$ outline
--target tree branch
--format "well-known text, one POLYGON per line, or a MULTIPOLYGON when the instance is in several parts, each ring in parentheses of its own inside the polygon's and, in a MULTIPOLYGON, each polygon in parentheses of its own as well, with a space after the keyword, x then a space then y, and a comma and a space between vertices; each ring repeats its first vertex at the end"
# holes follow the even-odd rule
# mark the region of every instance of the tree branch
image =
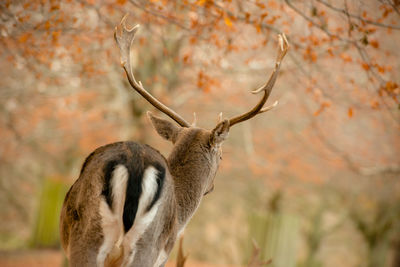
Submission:
POLYGON ((347 9, 342 9, 334 6, 327 2, 323 0, 315 0, 318 2, 335 11, 341 13, 345 14, 345 15, 356 19, 368 24, 375 25, 375 26, 387 28, 396 30, 400 30, 400 26, 385 24, 374 21, 367 19, 365 19, 357 15, 349 13, 347 9))

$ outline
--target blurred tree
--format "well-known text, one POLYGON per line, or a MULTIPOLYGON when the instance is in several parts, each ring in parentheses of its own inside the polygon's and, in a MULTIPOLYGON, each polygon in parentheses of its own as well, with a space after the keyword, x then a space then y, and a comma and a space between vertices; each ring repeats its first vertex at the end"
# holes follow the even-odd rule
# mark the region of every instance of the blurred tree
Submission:
POLYGON ((361 235, 367 246, 367 252, 366 265, 369 267, 387 266, 389 261, 388 256, 391 242, 393 242, 393 251, 397 253, 397 244, 394 242, 399 228, 400 230, 400 202, 398 198, 390 199, 390 203, 383 199, 372 199, 372 201, 366 205, 362 205, 362 208, 355 206, 351 211, 350 217, 360 235, 361 235), (362 214, 366 212, 370 214, 362 214))
MULTIPOLYGON (((195 0, 191 1, 141 0, 18 1, 6 0, 0 3, 0 95, 0 205, 2 219, 0 230, 0 247, 17 247, 28 239, 36 217, 34 211, 42 210, 41 205, 29 199, 40 191, 45 177, 62 177, 68 185, 77 177, 83 157, 99 145, 126 138, 147 142, 151 141, 142 115, 149 106, 139 97, 130 91, 118 61, 119 56, 112 38, 114 26, 126 12, 134 14, 132 22, 144 25, 134 47, 137 77, 160 99, 175 108, 187 111, 201 110, 204 124, 214 123, 216 112, 236 113, 247 108, 252 100, 243 89, 261 85, 273 61, 268 56, 275 47, 276 33, 285 32, 292 46, 277 86, 284 88, 275 91, 271 98, 280 98, 282 107, 251 124, 244 124, 241 131, 231 132, 231 139, 226 146, 229 156, 224 161, 225 174, 265 178, 267 188, 286 190, 286 196, 304 198, 308 205, 315 205, 311 198, 327 189, 350 195, 360 194, 359 188, 374 189, 376 195, 399 193, 400 146, 399 79, 400 8, 398 1, 386 0, 361 1, 295 0, 242 1, 195 0), (392 173, 391 178, 378 179, 378 173, 392 173)), ((160 150, 166 149, 161 143, 160 150)))
POLYGON ((44 179, 39 201, 39 205, 35 220, 33 232, 30 242, 30 246, 35 248, 46 247, 59 247, 59 222, 61 207, 68 189, 64 182, 59 178, 48 178, 44 179))
POLYGON ((249 214, 250 239, 255 240, 260 246, 259 251, 253 246, 252 254, 250 257, 250 263, 253 257, 259 258, 265 260, 271 260, 271 266, 277 267, 284 266, 296 266, 296 249, 298 242, 298 218, 292 214, 287 214, 282 211, 281 202, 283 197, 281 191, 277 191, 272 196, 268 203, 268 209, 257 212, 253 212, 249 214), (254 255, 255 251, 259 254, 254 255))

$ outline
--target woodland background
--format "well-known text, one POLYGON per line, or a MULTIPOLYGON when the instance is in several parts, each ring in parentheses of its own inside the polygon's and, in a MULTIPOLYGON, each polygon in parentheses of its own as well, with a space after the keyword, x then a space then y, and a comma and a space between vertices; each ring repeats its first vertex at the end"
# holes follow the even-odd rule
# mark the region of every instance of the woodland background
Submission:
POLYGON ((261 257, 277 267, 362 266, 400 266, 400 29, 400 2, 396 0, 273 0, 263 1, 181 0, 177 1, 155 0, 86 0, 36 1, 2 0, 0 6, 0 205, 0 266, 58 266, 62 261, 58 233, 59 212, 65 193, 77 177, 84 158, 98 146, 121 140, 134 140, 152 145, 167 155, 171 147, 154 132, 144 113, 155 109, 130 88, 119 62, 119 52, 113 38, 114 28, 126 12, 130 14, 129 23, 142 25, 134 46, 135 75, 151 93, 189 120, 196 111, 199 127, 213 128, 219 113, 229 118, 250 109, 259 99, 249 91, 265 83, 272 71, 277 50, 277 33, 284 32, 288 37, 291 47, 269 101, 280 100, 277 108, 231 129, 229 139, 224 144, 224 153, 214 192, 207 196, 185 232, 184 248, 190 253, 187 266, 196 266, 194 262, 235 266, 245 265, 250 255, 252 238, 260 245, 261 257))

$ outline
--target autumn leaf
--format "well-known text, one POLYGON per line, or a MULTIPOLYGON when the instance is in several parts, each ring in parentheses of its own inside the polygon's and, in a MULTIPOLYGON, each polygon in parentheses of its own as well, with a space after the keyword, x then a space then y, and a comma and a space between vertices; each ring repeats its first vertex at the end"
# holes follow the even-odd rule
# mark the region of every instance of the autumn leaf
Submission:
POLYGON ((378 101, 374 100, 370 102, 371 108, 374 109, 379 109, 379 105, 380 106, 378 101))
POLYGON ((26 43, 29 38, 31 38, 32 34, 30 33, 25 33, 21 35, 18 39, 19 42, 22 43, 26 43))
POLYGON ((315 111, 313 115, 315 116, 319 116, 324 110, 325 112, 325 109, 331 106, 331 103, 329 101, 325 101, 323 102, 322 102, 318 110, 315 111))
POLYGON ((254 3, 261 9, 265 9, 266 8, 265 4, 257 2, 258 3, 254 3))
POLYGON ((370 65, 368 63, 364 62, 362 62, 361 65, 364 70, 369 70, 370 69, 370 65))
POLYGON ((316 62, 317 60, 317 55, 315 51, 313 51, 313 50, 309 45, 305 51, 304 52, 304 56, 303 54, 304 59, 307 59, 311 61, 312 62, 316 62))
POLYGON ((352 62, 352 60, 351 56, 345 53, 341 53, 340 56, 344 62, 352 62))
POLYGON ((197 37, 193 36, 189 39, 190 44, 192 44, 193 45, 197 43, 197 37))
POLYGON ((353 114, 353 110, 350 106, 350 108, 348 108, 348 117, 351 118, 352 118, 353 114))
POLYGON ((127 1, 128 0, 116 0, 116 4, 120 5, 124 5, 127 1))
POLYGON ((260 18, 261 22, 267 15, 268 17, 268 12, 264 12, 266 13, 261 14, 260 18))
POLYGON ((200 88, 202 88, 204 84, 203 79, 204 79, 204 75, 203 71, 199 71, 198 75, 197 86, 200 88))
POLYGON ((229 27, 232 27, 232 23, 230 19, 228 19, 230 18, 226 16, 224 19, 225 24, 229 27))
POLYGON ((385 70, 384 66, 383 66, 376 64, 375 66, 377 69, 379 73, 384 73, 385 71, 385 70))
POLYGON ((362 17, 365 18, 367 18, 367 12, 365 11, 362 12, 362 17))
POLYGON ((376 40, 370 40, 369 43, 371 46, 377 49, 379 48, 379 42, 376 40))
POLYGON ((200 6, 203 6, 206 2, 208 0, 199 0, 195 2, 197 3, 196 4, 200 6))
POLYGON ((250 14, 251 13, 245 12, 245 19, 248 24, 250 20, 250 14))
POLYGON ((183 57, 183 62, 186 64, 188 64, 190 60, 190 55, 189 54, 185 54, 183 57))
POLYGON ((394 82, 390 81, 387 81, 385 87, 386 91, 390 92, 394 92, 397 87, 398 89, 398 84, 394 82))
POLYGON ((60 4, 56 3, 52 3, 51 8, 50 6, 50 11, 55 11, 60 9, 60 4))
POLYGON ((61 31, 54 31, 50 34, 52 35, 52 39, 54 43, 57 42, 61 33, 61 31))
POLYGON ((261 30, 262 28, 260 24, 256 24, 256 27, 257 33, 261 33, 261 30))

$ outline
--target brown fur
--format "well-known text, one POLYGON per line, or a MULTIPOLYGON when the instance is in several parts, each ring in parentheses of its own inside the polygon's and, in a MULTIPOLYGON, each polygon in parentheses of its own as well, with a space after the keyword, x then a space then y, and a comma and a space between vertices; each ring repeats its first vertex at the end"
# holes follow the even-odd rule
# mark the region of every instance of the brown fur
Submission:
MULTIPOLYGON (((79 178, 74 184, 66 196, 62 210, 60 228, 62 245, 70 261, 71 266, 96 266, 97 255, 104 239, 101 224, 102 219, 99 213, 99 203, 104 182, 103 165, 117 153, 123 153, 130 157, 144 157, 159 162, 166 167, 166 175, 157 213, 154 219, 137 242, 133 261, 130 266, 154 266, 155 262, 162 251, 169 255, 177 238, 178 233, 182 231, 198 207, 203 196, 212 190, 214 178, 219 164, 221 151, 220 146, 227 136, 229 129, 229 124, 226 120, 218 124, 215 129, 211 131, 194 127, 187 128, 178 126, 172 123, 149 114, 149 118, 157 132, 164 138, 172 142, 174 146, 167 160, 151 147, 145 146, 133 155, 126 142, 117 143, 98 148, 87 158, 79 178)), ((127 248, 114 246, 108 254, 105 260, 105 266, 119 266, 131 253, 127 248)), ((161 262, 159 266, 163 266, 166 262, 161 262)))

